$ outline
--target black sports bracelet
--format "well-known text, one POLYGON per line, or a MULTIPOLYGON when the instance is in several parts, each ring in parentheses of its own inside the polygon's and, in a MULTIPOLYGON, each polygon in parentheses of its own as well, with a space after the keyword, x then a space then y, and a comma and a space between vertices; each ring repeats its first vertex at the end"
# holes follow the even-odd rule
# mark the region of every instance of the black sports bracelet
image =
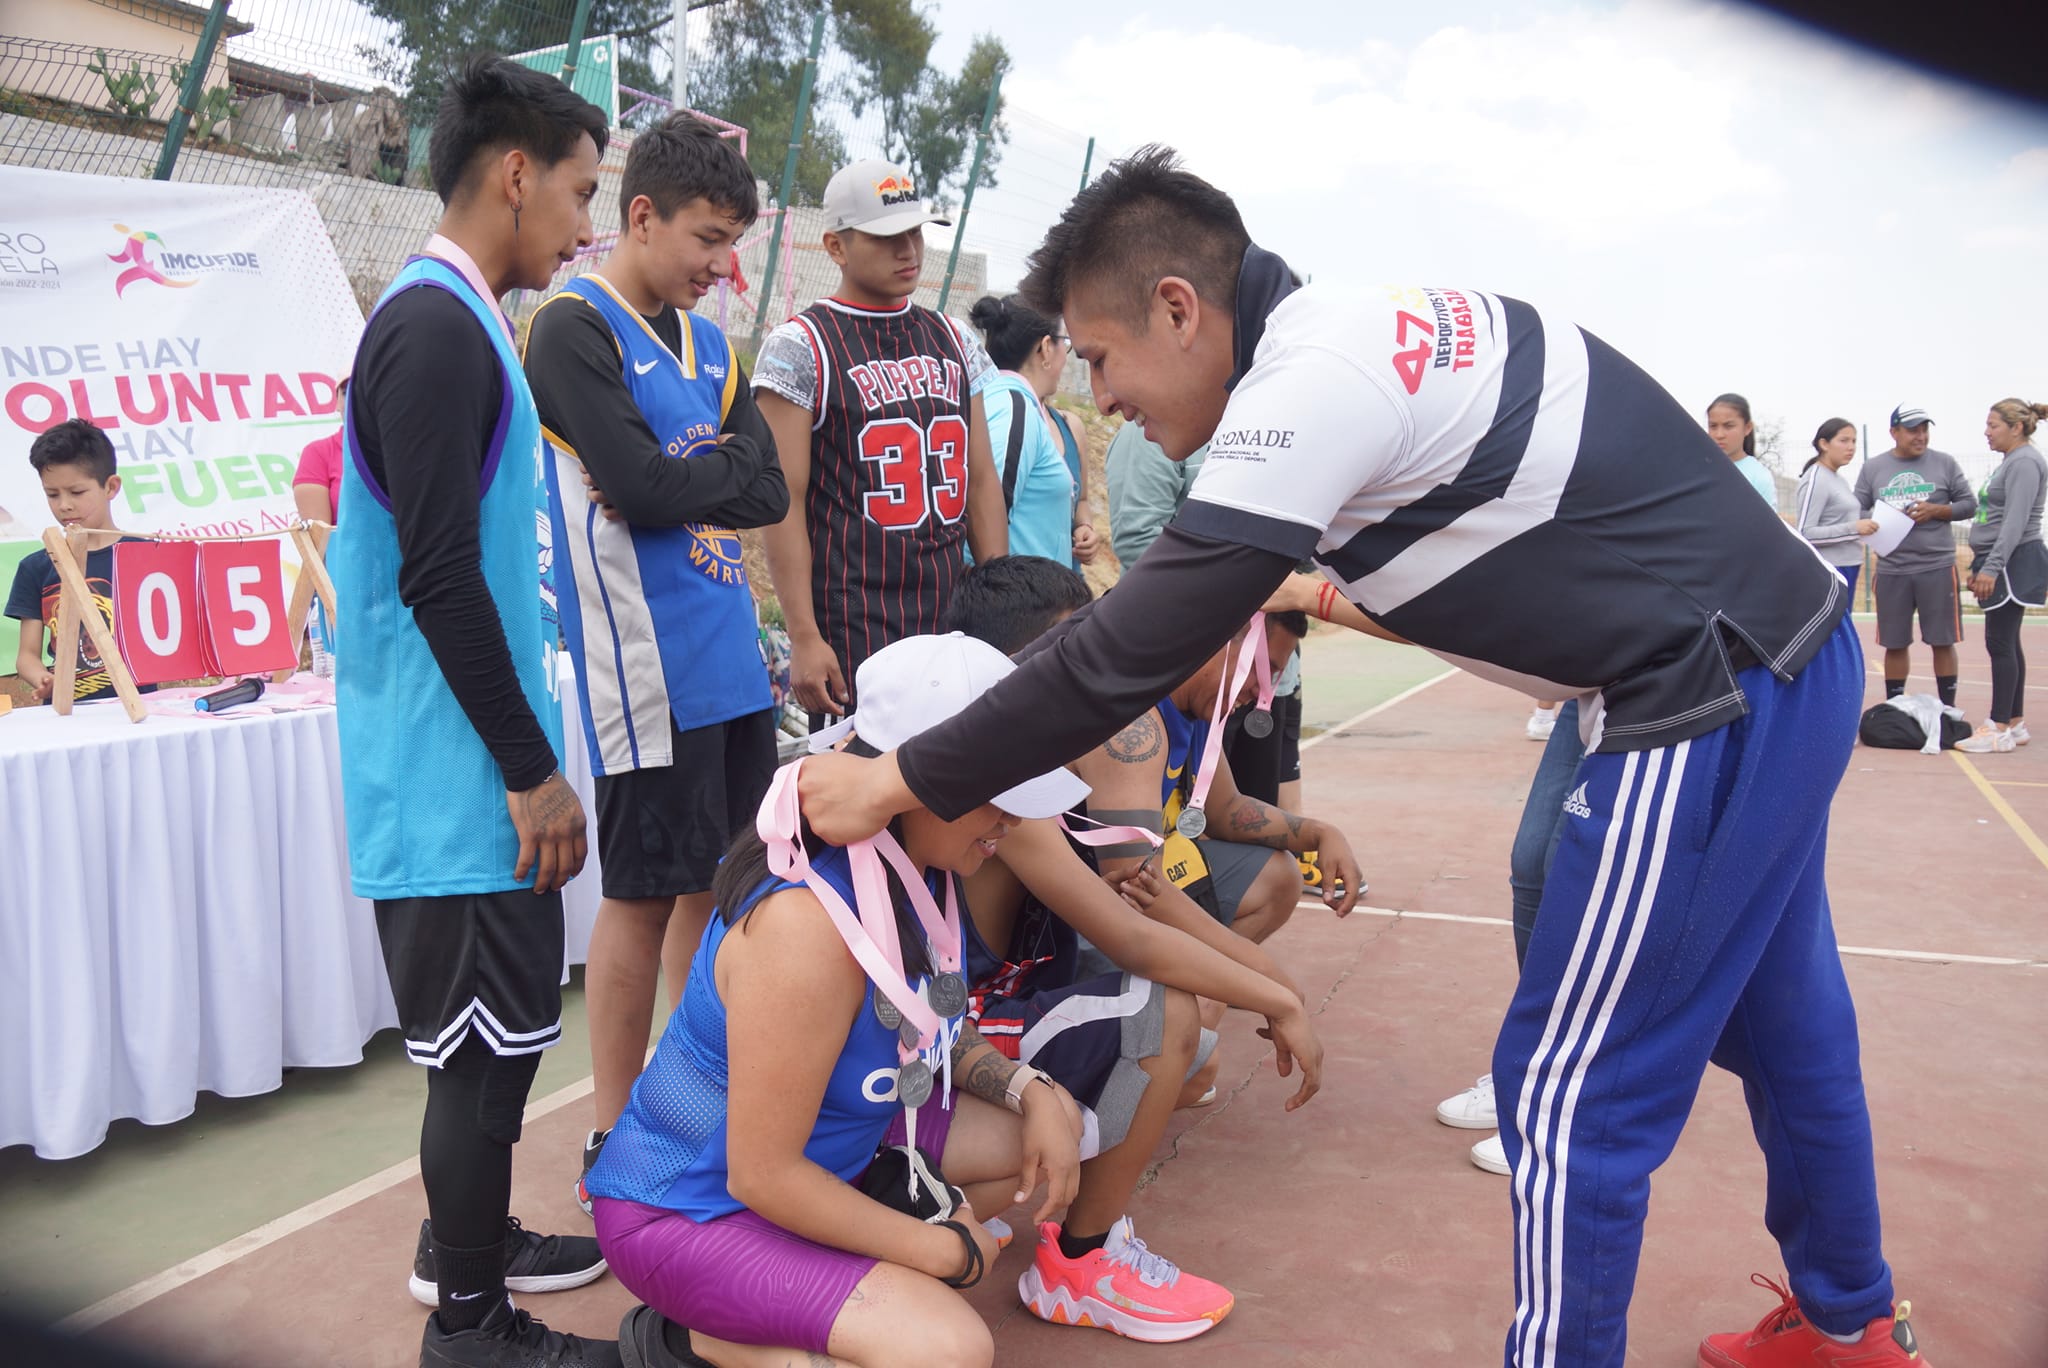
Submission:
POLYGON ((962 1274, 941 1279, 947 1286, 957 1289, 964 1289, 976 1285, 984 1274, 984 1266, 980 1249, 971 1232, 960 1221, 946 1220, 936 1224, 954 1231, 960 1238, 966 1249, 967 1259, 962 1274))

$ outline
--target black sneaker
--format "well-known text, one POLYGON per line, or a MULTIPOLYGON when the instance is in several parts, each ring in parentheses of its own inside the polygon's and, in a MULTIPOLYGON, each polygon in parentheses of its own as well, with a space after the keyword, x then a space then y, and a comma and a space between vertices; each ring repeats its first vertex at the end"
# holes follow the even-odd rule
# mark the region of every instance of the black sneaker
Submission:
MULTIPOLYGON (((672 1323, 648 1305, 640 1305, 629 1310, 621 1320, 618 1331, 618 1348, 624 1368, 715 1368, 708 1361, 686 1350, 680 1355, 670 1348, 666 1334, 672 1323)), ((687 1331, 676 1325, 681 1337, 687 1344, 687 1331)))
POLYGON ((587 1216, 592 1215, 592 1202, 586 1186, 587 1176, 601 1153, 610 1130, 591 1130, 587 1136, 582 1155, 581 1171, 575 1187, 575 1195, 578 1204, 587 1216))
MULTIPOLYGON (((517 1218, 507 1218, 505 1285, 512 1292, 552 1292, 582 1286, 604 1275, 608 1268, 594 1238, 583 1236, 544 1236, 525 1230, 517 1218)), ((433 1308, 440 1305, 429 1221, 422 1221, 409 1288, 414 1299, 433 1308)))
POLYGON ((474 1329, 450 1333, 443 1330, 438 1312, 428 1317, 423 1335, 419 1368, 623 1368, 618 1344, 610 1341, 585 1340, 575 1335, 553 1331, 524 1311, 514 1308, 509 1298, 501 1298, 497 1307, 474 1329))

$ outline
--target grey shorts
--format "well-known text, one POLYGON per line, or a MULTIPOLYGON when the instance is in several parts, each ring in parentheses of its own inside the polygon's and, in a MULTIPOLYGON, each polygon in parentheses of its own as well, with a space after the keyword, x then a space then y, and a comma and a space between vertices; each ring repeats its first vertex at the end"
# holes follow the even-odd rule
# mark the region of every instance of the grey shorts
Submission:
POLYGON ((1954 566, 1907 573, 1887 572, 1880 562, 1875 578, 1878 644, 1886 650, 1901 650, 1911 646, 1914 615, 1918 615, 1922 642, 1931 646, 1950 646, 1963 640, 1960 605, 1960 581, 1954 566))

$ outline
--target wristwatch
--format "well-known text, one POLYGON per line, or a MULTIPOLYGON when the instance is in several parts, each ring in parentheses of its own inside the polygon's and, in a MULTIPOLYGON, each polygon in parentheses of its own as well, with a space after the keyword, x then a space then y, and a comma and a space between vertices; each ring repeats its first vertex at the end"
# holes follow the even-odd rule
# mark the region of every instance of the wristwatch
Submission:
POLYGON ((1031 1066, 1019 1063, 1011 1076, 1006 1088, 1005 1103, 1013 1113, 1021 1114, 1023 1110, 1022 1100, 1023 1090, 1034 1081, 1042 1082, 1049 1087, 1055 1086, 1051 1076, 1031 1066))

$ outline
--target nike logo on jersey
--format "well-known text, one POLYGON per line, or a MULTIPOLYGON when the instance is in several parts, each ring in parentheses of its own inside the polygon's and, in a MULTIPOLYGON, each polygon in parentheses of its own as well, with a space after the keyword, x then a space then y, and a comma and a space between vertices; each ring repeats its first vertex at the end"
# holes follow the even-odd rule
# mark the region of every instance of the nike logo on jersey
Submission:
POLYGON ((1594 814, 1587 800, 1586 783, 1581 783, 1564 801, 1562 807, 1565 812, 1581 818, 1589 818, 1594 814))
POLYGON ((658 359, 651 359, 643 363, 635 363, 634 368, 636 375, 646 375, 659 364, 658 359))

